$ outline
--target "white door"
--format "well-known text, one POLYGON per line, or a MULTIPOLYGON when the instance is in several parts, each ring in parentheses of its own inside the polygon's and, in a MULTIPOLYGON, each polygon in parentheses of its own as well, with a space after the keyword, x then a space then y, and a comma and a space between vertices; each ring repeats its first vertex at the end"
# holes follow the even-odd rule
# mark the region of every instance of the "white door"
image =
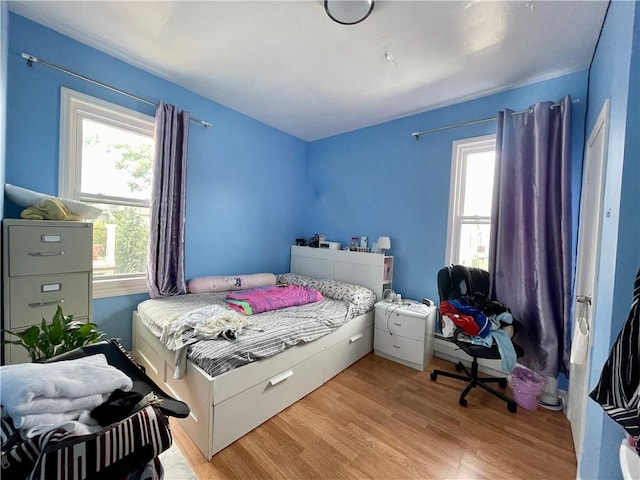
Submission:
POLYGON ((576 275, 576 296, 574 300, 573 337, 569 382, 567 413, 571 425, 578 466, 581 461, 585 428, 590 364, 590 349, 593 342, 592 336, 593 328, 592 312, 596 301, 595 288, 599 258, 603 207, 603 188, 606 169, 609 120, 609 99, 604 104, 588 140, 585 153, 580 210, 576 275))

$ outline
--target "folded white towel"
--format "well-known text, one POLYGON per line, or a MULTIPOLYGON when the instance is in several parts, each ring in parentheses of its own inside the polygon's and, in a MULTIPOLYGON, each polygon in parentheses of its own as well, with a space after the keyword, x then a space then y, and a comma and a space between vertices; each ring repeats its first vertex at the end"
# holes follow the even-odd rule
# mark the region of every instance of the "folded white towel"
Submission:
POLYGON ((9 414, 17 428, 30 428, 25 424, 38 424, 33 422, 42 415, 65 416, 62 421, 77 419, 80 414, 86 410, 92 410, 106 401, 109 397, 108 393, 70 399, 66 397, 50 398, 38 397, 29 403, 23 406, 19 406, 12 412, 8 410, 9 414), (32 418, 32 420, 27 419, 32 418))
POLYGON ((83 410, 79 410, 77 411, 58 413, 43 413, 12 417, 15 428, 27 430, 33 429, 35 427, 51 425, 59 425, 74 420, 78 419, 83 410))
POLYGON ((102 403, 102 395, 109 394, 117 389, 128 391, 132 388, 132 380, 116 368, 108 364, 103 353, 77 359, 48 363, 30 363, 0 366, 0 401, 11 416, 45 413, 55 413, 92 408, 102 403), (59 401, 53 405, 50 401, 55 399, 59 401), (84 402, 90 402, 89 406, 84 406, 84 402))
POLYGON ((103 427, 99 425, 88 425, 79 421, 69 421, 62 423, 44 424, 22 431, 21 434, 23 438, 29 439, 48 432, 54 429, 61 429, 66 431, 69 436, 77 436, 86 435, 97 432, 103 429, 103 427))

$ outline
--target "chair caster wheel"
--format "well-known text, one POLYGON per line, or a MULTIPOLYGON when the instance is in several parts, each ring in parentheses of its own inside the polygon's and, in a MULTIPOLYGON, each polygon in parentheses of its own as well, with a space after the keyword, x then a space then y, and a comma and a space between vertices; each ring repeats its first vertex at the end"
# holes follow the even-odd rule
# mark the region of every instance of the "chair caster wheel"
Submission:
POLYGON ((514 402, 510 402, 507 404, 508 410, 508 411, 512 413, 516 413, 517 411, 517 404, 514 402))
POLYGON ((506 388, 507 386, 507 380, 505 379, 500 379, 500 381, 498 383, 501 388, 506 388))
POLYGON ((434 372, 433 371, 430 375, 430 377, 432 381, 436 381, 437 377, 437 374, 434 372))
POLYGON ((465 398, 461 398, 459 399, 459 403, 462 407, 466 407, 467 405, 467 400, 465 398))
POLYGON ((454 366, 455 370, 459 372, 462 371, 463 367, 461 363, 459 362, 454 366))

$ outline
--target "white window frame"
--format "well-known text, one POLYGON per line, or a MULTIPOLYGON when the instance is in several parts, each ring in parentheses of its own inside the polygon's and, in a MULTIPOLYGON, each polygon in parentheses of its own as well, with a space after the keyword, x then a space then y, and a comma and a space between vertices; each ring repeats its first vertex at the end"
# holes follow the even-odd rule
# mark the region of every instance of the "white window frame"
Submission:
POLYGON ((475 223, 491 224, 491 216, 464 216, 461 211, 464 192, 465 178, 464 164, 469 154, 483 152, 491 149, 495 150, 495 134, 458 140, 453 142, 452 153, 448 225, 446 250, 445 265, 459 264, 458 254, 460 250, 460 238, 461 226, 467 221, 471 220, 475 223))
MULTIPOLYGON (((120 203, 117 197, 102 197, 82 195, 80 191, 82 143, 79 138, 81 118, 90 118, 135 132, 154 136, 154 117, 63 87, 61 93, 60 134, 58 190, 58 196, 83 201, 102 201, 102 203, 120 203)), ((125 275, 93 277, 93 298, 102 298, 143 293, 148 293, 146 273, 138 275, 125 275)), ((149 207, 149 202, 140 201, 138 206, 149 207)), ((127 199, 126 204, 135 205, 131 200, 127 199)))

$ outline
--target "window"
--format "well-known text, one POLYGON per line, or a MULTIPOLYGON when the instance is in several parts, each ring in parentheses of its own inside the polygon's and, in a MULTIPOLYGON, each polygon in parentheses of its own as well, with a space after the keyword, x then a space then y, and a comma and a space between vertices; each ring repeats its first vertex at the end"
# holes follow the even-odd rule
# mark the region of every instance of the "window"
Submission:
POLYGON ((59 195, 88 203, 103 209, 103 214, 93 221, 93 288, 95 298, 146 292, 146 260, 149 231, 149 216, 152 178, 152 163, 154 143, 154 118, 96 98, 63 88, 61 95, 60 162, 59 171, 59 195))
POLYGON ((458 140, 453 143, 447 250, 446 264, 458 264, 488 269, 488 262, 495 153, 495 135, 458 140))

